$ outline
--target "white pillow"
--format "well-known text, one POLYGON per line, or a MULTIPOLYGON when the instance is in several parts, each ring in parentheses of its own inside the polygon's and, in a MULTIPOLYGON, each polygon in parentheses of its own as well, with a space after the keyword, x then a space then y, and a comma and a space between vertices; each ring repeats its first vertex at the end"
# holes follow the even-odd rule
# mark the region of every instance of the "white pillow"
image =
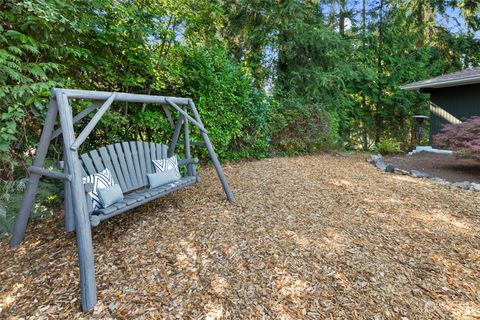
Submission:
POLYGON ((180 179, 181 177, 178 166, 178 162, 176 156, 172 156, 172 157, 164 159, 152 160, 153 165, 156 173, 159 173, 164 172, 170 170, 175 170, 175 171, 177 175, 177 179, 180 179))
POLYGON ((92 199, 92 204, 93 210, 97 210, 102 208, 101 200, 98 191, 100 189, 112 186, 114 183, 111 173, 108 168, 106 168, 100 172, 83 178, 83 184, 93 184, 93 190, 89 194, 92 199))

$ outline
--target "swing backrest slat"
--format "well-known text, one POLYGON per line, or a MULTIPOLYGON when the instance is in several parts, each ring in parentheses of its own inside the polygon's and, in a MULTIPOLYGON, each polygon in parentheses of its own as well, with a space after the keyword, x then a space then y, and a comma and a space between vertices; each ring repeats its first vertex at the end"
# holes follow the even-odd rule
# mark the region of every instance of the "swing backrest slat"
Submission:
POLYGON ((94 174, 98 171, 94 168, 92 159, 86 154, 82 154, 80 157, 83 163, 83 167, 84 167, 86 172, 90 175, 94 174))
POLYGON ((126 188, 130 190, 134 188, 134 186, 127 166, 124 152, 120 143, 117 143, 112 146, 117 157, 123 177, 125 182, 126 188))
POLYGON ((147 173, 153 173, 151 161, 151 156, 149 143, 147 142, 143 142, 144 156, 144 158, 146 170, 147 173))
POLYGON ((131 147, 130 148, 131 152, 136 175, 137 177, 137 186, 139 187, 146 184, 146 178, 145 176, 145 181, 142 175, 142 172, 140 163, 139 159, 139 155, 136 142, 132 141, 127 144, 131 147))
POLYGON ((144 151, 143 142, 139 141, 137 141, 136 144, 137 144, 138 156, 140 164, 141 172, 144 183, 147 184, 148 183, 147 178, 147 172, 145 162, 146 160, 144 155, 144 151))
POLYGON ((99 172, 108 167, 112 175, 114 182, 119 185, 124 193, 144 187, 148 185, 147 173, 154 172, 152 160, 166 158, 168 149, 166 145, 149 142, 143 142, 129 141, 110 145, 96 149, 80 155, 81 162, 86 175, 91 175, 99 172))
POLYGON ((118 158, 113 145, 109 145, 105 147, 108 151, 108 156, 106 156, 102 155, 102 159, 103 161, 107 160, 103 157, 107 157, 112 162, 117 178, 122 190, 128 190, 124 175, 121 169, 118 158))
POLYGON ((124 153, 125 160, 130 178, 132 184, 132 188, 137 188, 139 184, 137 180, 137 176, 136 173, 130 148, 129 144, 126 142, 122 142, 122 146, 124 153))

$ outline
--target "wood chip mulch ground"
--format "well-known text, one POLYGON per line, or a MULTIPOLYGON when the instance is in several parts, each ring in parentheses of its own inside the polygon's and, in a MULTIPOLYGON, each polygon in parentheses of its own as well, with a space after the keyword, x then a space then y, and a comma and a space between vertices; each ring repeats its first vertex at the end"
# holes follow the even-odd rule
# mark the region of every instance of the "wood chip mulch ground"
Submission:
POLYGON ((57 218, 29 227, 26 240, 17 248, 10 248, 5 238, 0 241, 0 318, 57 319, 92 318, 105 319, 256 319, 268 318, 289 319, 480 319, 480 197, 478 193, 433 184, 428 180, 383 173, 365 161, 366 154, 347 158, 319 155, 226 164, 224 168, 236 197, 234 204, 227 202, 212 168, 202 170, 202 183, 101 224, 93 230, 99 304, 91 313, 81 313, 79 307, 79 285, 74 234, 63 233, 57 218))

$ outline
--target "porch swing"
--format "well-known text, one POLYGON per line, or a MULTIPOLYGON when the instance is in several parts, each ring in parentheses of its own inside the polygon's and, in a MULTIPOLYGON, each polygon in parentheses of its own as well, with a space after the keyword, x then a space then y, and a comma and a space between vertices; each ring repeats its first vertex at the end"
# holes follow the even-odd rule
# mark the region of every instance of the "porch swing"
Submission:
POLYGON ((192 99, 184 98, 109 92, 66 89, 53 89, 44 125, 33 164, 29 169, 29 183, 24 195, 12 232, 11 245, 16 246, 23 240, 28 220, 35 198, 40 178, 44 176, 64 180, 65 210, 64 226, 67 232, 75 231, 77 244, 80 273, 80 286, 82 310, 87 312, 97 304, 97 297, 91 229, 103 221, 173 192, 199 182, 195 167, 199 160, 191 157, 191 146, 206 147, 228 200, 233 202, 234 198, 199 114, 192 99), (121 142, 99 148, 79 155, 77 150, 87 138, 114 101, 161 105, 164 112, 173 130, 173 136, 168 146, 163 144, 139 141, 121 142), (92 183, 85 183, 85 178, 106 171, 110 173, 114 184, 118 184, 124 199, 104 208, 94 208, 90 197, 93 187, 92 183), (155 173, 154 162, 174 157, 177 144, 184 144, 185 158, 177 162, 179 166, 186 166, 186 174, 174 180, 154 188, 149 187, 149 175, 155 173), (62 134, 64 149, 63 173, 48 170, 43 167, 50 142, 62 134), (90 106, 73 116, 69 99, 81 99, 94 101, 90 106), (99 109, 76 138, 73 125, 97 109, 99 109), (190 141, 189 123, 195 125, 199 130, 204 143, 190 141), (180 115, 175 123, 168 108, 172 108, 180 115), (60 121, 60 128, 54 128, 58 113, 60 121), (184 141, 178 141, 183 127, 184 141))

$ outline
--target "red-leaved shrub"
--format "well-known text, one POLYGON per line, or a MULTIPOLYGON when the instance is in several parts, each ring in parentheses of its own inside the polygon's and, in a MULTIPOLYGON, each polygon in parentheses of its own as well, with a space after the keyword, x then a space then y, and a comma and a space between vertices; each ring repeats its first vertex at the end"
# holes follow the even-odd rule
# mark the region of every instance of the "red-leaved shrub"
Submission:
POLYGON ((458 124, 447 124, 442 127, 442 132, 434 136, 433 137, 433 143, 437 146, 443 148, 447 148, 454 151, 459 157, 476 159, 480 161, 480 116, 474 116, 463 122, 458 124))

